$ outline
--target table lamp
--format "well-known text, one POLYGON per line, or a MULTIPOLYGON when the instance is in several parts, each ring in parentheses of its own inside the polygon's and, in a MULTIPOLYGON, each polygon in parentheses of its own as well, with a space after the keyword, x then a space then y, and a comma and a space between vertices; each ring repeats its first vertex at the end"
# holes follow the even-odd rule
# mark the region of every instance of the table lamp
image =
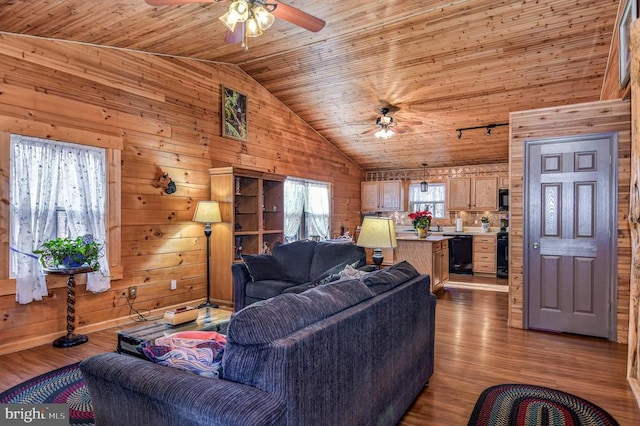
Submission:
POLYGON ((211 223, 217 223, 222 222, 219 205, 217 201, 199 201, 194 212, 193 221, 196 222, 205 223, 204 232, 206 239, 207 278, 207 292, 206 301, 202 304, 198 306, 198 308, 207 307, 217 308, 219 306, 210 302, 210 247, 211 223))
POLYGON ((393 219, 378 217, 365 217, 363 221, 359 236, 356 244, 361 247, 374 249, 372 259, 377 269, 379 269, 383 261, 383 257, 382 248, 395 248, 397 245, 395 229, 393 219))

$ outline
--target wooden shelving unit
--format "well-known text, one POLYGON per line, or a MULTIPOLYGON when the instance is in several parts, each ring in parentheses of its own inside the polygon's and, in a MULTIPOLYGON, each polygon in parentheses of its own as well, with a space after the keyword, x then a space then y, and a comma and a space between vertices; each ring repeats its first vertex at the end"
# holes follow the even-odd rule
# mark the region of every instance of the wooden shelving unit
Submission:
POLYGON ((284 242, 284 176, 233 167, 210 168, 211 192, 211 200, 219 202, 223 223, 212 224, 211 258, 212 272, 212 298, 219 303, 231 304, 233 299, 231 264, 241 261, 241 254, 256 254, 263 253, 267 247, 270 251, 276 242, 284 242))

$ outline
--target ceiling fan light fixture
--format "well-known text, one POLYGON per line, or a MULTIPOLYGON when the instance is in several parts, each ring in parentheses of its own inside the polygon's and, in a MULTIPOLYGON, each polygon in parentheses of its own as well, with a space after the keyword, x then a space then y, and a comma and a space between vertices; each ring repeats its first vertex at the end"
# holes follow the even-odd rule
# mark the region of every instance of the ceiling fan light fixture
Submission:
POLYGON ((246 1, 242 0, 239 0, 232 2, 229 8, 229 13, 233 15, 237 15, 237 22, 243 22, 247 20, 249 16, 249 5, 246 1))
POLYGON ((263 34, 263 32, 259 24, 257 19, 253 16, 247 20, 246 23, 246 36, 249 37, 257 37, 263 34))
POLYGON ((237 23, 238 23, 237 14, 229 11, 220 17, 219 18, 220 21, 232 32, 234 31, 237 23))
POLYGON ((393 136, 393 132, 385 125, 383 125, 379 130, 375 132, 374 136, 381 139, 387 139, 393 136))
POLYGON ((261 5, 254 6, 253 13, 259 26, 262 30, 266 30, 272 26, 275 20, 275 18, 272 13, 269 12, 265 7, 261 5))

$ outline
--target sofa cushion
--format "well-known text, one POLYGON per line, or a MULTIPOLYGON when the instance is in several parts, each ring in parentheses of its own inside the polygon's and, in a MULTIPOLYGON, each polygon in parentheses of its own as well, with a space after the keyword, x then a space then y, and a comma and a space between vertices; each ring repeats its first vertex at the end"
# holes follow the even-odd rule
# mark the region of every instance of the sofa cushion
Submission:
POLYGON ((286 244, 282 244, 274 247, 272 256, 279 262, 282 271, 285 277, 283 278, 298 283, 304 283, 309 281, 311 264, 314 254, 315 248, 318 243, 314 241, 302 240, 286 244))
POLYGON ((277 296, 287 289, 294 286, 298 285, 298 283, 282 280, 261 280, 263 281, 247 282, 245 289, 245 295, 248 297, 262 300, 277 296))
POLYGON ((363 248, 355 245, 351 241, 347 240, 346 242, 320 242, 316 245, 312 261, 309 272, 310 281, 318 281, 323 278, 323 274, 331 268, 337 265, 342 265, 341 270, 348 264, 352 264, 356 268, 364 265, 366 261, 366 254, 363 248))
POLYGON ((407 281, 420 275, 418 271, 409 263, 405 261, 403 261, 387 268, 371 272, 362 277, 362 280, 376 295, 387 291, 407 281))
POLYGON ((280 280, 287 279, 278 260, 271 255, 266 254, 248 255, 243 254, 241 257, 251 277, 252 281, 273 280, 280 280))
POLYGON ((288 335, 293 332, 334 314, 374 296, 373 292, 359 280, 347 280, 313 288, 301 294, 288 293, 250 305, 232 315, 229 325, 227 337, 227 342, 244 345, 250 345, 265 344, 288 335))

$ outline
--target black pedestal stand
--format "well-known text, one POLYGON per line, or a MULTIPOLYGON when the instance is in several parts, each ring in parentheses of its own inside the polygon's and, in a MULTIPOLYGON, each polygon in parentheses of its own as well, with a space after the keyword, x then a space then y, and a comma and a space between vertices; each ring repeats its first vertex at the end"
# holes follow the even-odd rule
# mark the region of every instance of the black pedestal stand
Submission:
POLYGON ((210 297, 210 237, 212 232, 210 223, 206 223, 205 226, 204 231, 206 238, 206 245, 207 245, 206 249, 207 267, 207 287, 206 285, 207 292, 206 301, 197 307, 200 308, 218 308, 218 305, 211 302, 210 297))
POLYGON ((67 269, 51 270, 47 270, 47 273, 51 274, 68 275, 67 284, 67 334, 53 341, 53 347, 65 348, 85 343, 89 340, 87 335, 74 334, 75 328, 75 274, 93 272, 93 268, 86 266, 88 267, 83 267, 67 269))

